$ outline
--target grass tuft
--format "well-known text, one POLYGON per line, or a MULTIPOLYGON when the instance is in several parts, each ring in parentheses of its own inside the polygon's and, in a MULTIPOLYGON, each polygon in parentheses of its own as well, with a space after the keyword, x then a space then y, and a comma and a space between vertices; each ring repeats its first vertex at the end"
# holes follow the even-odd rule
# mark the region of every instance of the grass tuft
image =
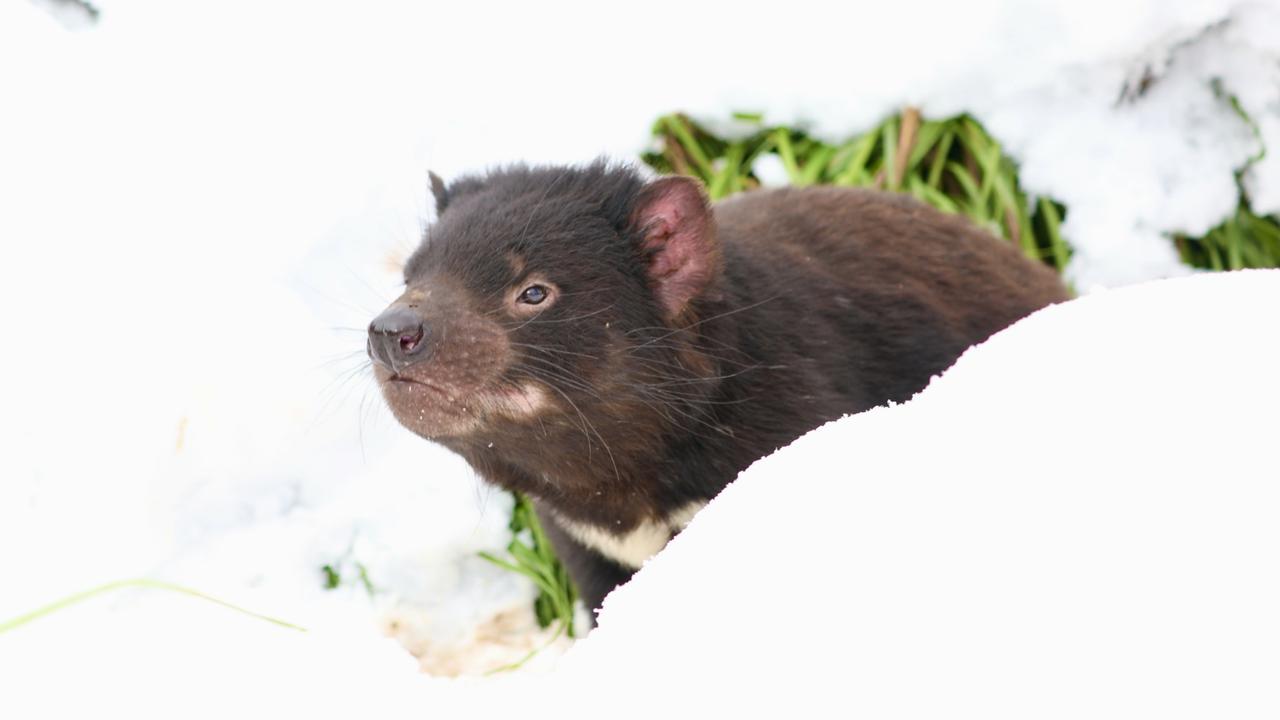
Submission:
POLYGON ((1241 201, 1233 215, 1201 237, 1175 235, 1175 243, 1183 262, 1194 267, 1212 270, 1236 270, 1250 268, 1271 268, 1280 267, 1280 217, 1256 215, 1250 208, 1247 200, 1242 197, 1241 201))
POLYGON ((535 602, 535 612, 540 627, 545 628, 558 621, 560 630, 575 638, 574 619, 577 593, 567 572, 556 556, 530 501, 520 494, 514 494, 515 500, 510 527, 513 537, 507 548, 508 558, 500 558, 488 552, 480 552, 481 557, 505 569, 525 576, 533 581, 539 592, 535 602))

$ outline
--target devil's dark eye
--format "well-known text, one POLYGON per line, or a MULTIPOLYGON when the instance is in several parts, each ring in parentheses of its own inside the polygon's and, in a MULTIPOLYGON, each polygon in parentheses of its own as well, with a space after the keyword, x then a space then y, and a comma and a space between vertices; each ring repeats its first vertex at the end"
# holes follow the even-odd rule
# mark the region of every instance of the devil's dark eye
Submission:
POLYGON ((540 285, 531 285, 522 292, 518 298, 519 302, 532 305, 536 305, 542 303, 548 295, 547 289, 540 285))

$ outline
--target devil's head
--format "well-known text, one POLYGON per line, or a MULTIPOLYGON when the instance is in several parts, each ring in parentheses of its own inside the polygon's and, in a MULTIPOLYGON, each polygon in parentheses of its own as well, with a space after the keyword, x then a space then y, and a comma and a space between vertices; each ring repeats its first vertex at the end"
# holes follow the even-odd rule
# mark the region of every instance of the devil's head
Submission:
POLYGON ((723 267, 710 210, 699 184, 687 178, 669 177, 647 182, 633 170, 599 163, 581 168, 531 168, 519 166, 445 184, 432 175, 438 217, 405 265, 405 292, 370 324, 368 347, 383 394, 398 420, 416 434, 456 446, 519 436, 526 445, 537 438, 581 437, 584 452, 612 441, 602 436, 632 426, 642 435, 686 421, 707 389, 701 382, 715 373, 690 327, 717 295, 723 267))

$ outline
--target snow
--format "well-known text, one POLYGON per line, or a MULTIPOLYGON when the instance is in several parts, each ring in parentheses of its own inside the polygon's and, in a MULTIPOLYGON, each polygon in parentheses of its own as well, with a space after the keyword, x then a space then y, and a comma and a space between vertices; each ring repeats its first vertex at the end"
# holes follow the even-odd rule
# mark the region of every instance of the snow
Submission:
POLYGON ((142 717, 167 716, 177 707, 197 718, 283 710, 295 715, 462 713, 483 717, 546 706, 565 718, 595 716, 606 703, 621 717, 643 717, 677 708, 682 714, 743 712, 921 717, 1270 717, 1280 708, 1272 687, 1280 664, 1280 581, 1272 570, 1280 556, 1280 481, 1273 462, 1276 408, 1280 406, 1280 336, 1268 321, 1280 298, 1280 271, 1250 271, 1164 281, 1096 294, 1041 311, 972 350, 912 401, 832 422, 750 467, 632 580, 607 598, 597 630, 566 652, 550 674, 450 681, 421 675, 393 643, 347 629, 297 633, 177 597, 139 597, 118 617, 81 606, 6 636, 0 677, 24 679, 6 691, 6 701, 30 717, 70 717, 98 707, 125 707, 142 717))
MULTIPOLYGON (((1255 119, 1271 152, 1244 176, 1256 210, 1280 212, 1280 24, 1276 6, 1211 0, 1096 4, 1010 1, 831 7, 816 2, 727 9, 659 1, 630 16, 572 2, 503 8, 370 1, 357 16, 337 4, 99 0, 100 23, 70 32, 37 3, 0 3, 0 313, 6 373, 0 374, 0 562, 0 620, 108 580, 159 576, 310 629, 300 635, 182 596, 136 589, 98 598, 0 637, 1 708, 30 718, 94 701, 128 703, 146 717, 206 699, 205 711, 231 710, 250 688, 265 691, 280 708, 398 710, 430 703, 477 703, 471 684, 421 675, 481 674, 548 642, 529 612, 530 585, 476 558, 506 545, 509 499, 479 484, 462 461, 396 427, 363 368, 363 327, 398 290, 397 266, 429 219, 426 170, 448 177, 509 160, 577 162, 603 154, 630 158, 646 146, 651 119, 673 108, 721 121, 733 110, 763 111, 767 122, 800 122, 828 139, 845 139, 909 102, 934 115, 971 110, 1020 162, 1026 189, 1065 201, 1075 286, 1087 291, 1184 273, 1163 233, 1204 231, 1235 208, 1231 173, 1259 150, 1250 130, 1207 86, 1216 77, 1255 119), (1149 69, 1155 81, 1142 96, 1118 100, 1149 69), (343 585, 324 591, 321 565, 337 567, 343 585), (362 566, 376 590, 371 596, 357 579, 362 566), (211 697, 210 677, 234 692, 211 697)), ((827 440, 837 433, 941 437, 934 410, 984 451, 938 469, 948 479, 970 457, 972 481, 1053 481, 1059 466, 1099 482, 1142 481, 1178 457, 1190 469, 1212 456, 1220 484, 1259 470, 1245 424, 1267 407, 1253 396, 1205 397, 1265 382, 1251 375, 1269 277, 1259 274, 1097 293, 1050 314, 1063 338, 1007 345, 1011 332, 976 351, 917 402, 853 419, 813 437, 752 472, 795 462, 797 474, 825 477, 834 468, 827 440), (1078 403, 1041 386, 1020 388, 1040 423, 1017 430, 988 419, 998 447, 955 414, 972 410, 974 397, 1016 399, 980 369, 982 356, 999 356, 1042 377, 1077 378, 1078 403), (1127 304, 1166 320, 1121 327, 1108 321, 1127 304), (1235 437, 1238 449, 1192 459, 1178 451, 1235 437), (1121 450, 1132 437, 1134 450, 1121 465, 1073 466, 1121 450), (1107 393, 1124 371, 1165 385, 1130 384, 1132 394, 1107 393), (1200 302, 1205 324, 1167 327, 1200 302), (1164 448, 1138 445, 1151 427, 1168 431, 1164 448), (1125 433, 1099 434, 1115 417, 1129 417, 1125 433), (1034 400, 1075 403, 1049 416, 1034 400), (1171 303, 1168 315, 1136 298, 1171 303), (966 372, 983 393, 966 394, 966 372)), ((644 605, 660 591, 627 588, 611 599, 598 636, 574 646, 552 677, 571 684, 591 674, 581 664, 643 663, 644 605), (637 648, 629 661, 610 654, 609 645, 637 648)), ((669 623, 691 637, 654 631, 646 642, 682 648, 695 641, 777 642, 775 624, 717 615, 709 598, 669 623)), ((632 587, 658 586, 675 549, 705 542, 723 558, 735 532, 710 540, 734 510, 718 501, 632 587)), ((807 514, 834 511, 835 484, 781 505, 813 532, 831 531, 807 514)), ((743 653, 726 658, 679 653, 755 677, 777 659, 743 653)), ((569 644, 561 642, 531 662, 531 678, 552 667, 569 644)), ((786 614, 784 627, 854 611, 786 614)), ((1102 489, 1085 483, 1071 502, 1100 498, 1102 489)), ((517 675, 499 681, 532 693, 533 682, 517 675)), ((832 544, 855 536, 843 520, 832 544)), ((794 654, 814 647, 759 645, 794 654)))

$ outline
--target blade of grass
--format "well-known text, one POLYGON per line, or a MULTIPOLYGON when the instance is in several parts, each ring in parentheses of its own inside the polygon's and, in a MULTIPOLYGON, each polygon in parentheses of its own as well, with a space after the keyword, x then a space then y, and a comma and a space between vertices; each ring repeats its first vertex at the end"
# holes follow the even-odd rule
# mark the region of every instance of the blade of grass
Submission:
POLYGON ((868 163, 875 148, 878 137, 876 133, 870 132, 861 136, 853 143, 854 151, 851 159, 835 179, 835 184, 842 185, 865 185, 870 184, 870 174, 868 170, 868 163))
POLYGON ((708 187, 708 194, 712 200, 717 200, 739 190, 742 161, 745 153, 745 148, 742 142, 735 142, 730 145, 724 158, 724 165, 716 175, 708 187))
POLYGON ((911 175, 919 168, 927 154, 935 145, 943 133, 943 123, 935 121, 927 121, 922 124, 917 132, 916 139, 906 166, 906 172, 911 175))
POLYGON ((997 209, 1004 224, 1006 237, 1020 247, 1029 258, 1040 260, 1039 251, 1027 220, 1024 204, 1015 189, 1016 180, 1012 175, 1011 167, 1003 172, 998 172, 994 181, 997 209))
POLYGON ((1236 270, 1244 268, 1241 249, 1243 241, 1240 230, 1240 226, 1238 222, 1232 221, 1226 224, 1224 230, 1227 252, 1227 265, 1229 269, 1236 270))
POLYGON ((562 622, 557 624, 557 629, 550 639, 544 644, 531 650, 525 655, 517 661, 495 668, 484 673, 483 676, 489 676, 504 672, 516 670, 522 667, 530 660, 539 653, 552 646, 564 633, 566 625, 562 622))
POLYGON ((306 629, 283 620, 255 612, 211 596, 196 590, 175 584, 146 578, 135 578, 109 582, 84 591, 67 596, 30 612, 4 622, 0 622, 0 635, 35 620, 102 594, 120 589, 133 587, 162 590, 194 597, 285 628, 305 632, 306 629))
POLYGON ((811 185, 819 181, 833 156, 834 156, 838 148, 824 145, 815 150, 807 160, 802 171, 802 185, 811 185))
POLYGON ((913 152, 920 121, 919 111, 913 107, 907 107, 902 113, 899 125, 898 144, 892 164, 893 171, 891 188, 895 190, 902 190, 908 166, 908 162, 913 152))
POLYGON ((1223 270, 1223 263, 1218 248, 1222 241, 1220 233, 1213 230, 1206 238, 1206 242, 1200 243, 1207 254, 1210 268, 1217 271, 1223 270))
POLYGON ((883 123, 880 128, 883 158, 877 178, 877 186, 897 189, 899 186, 898 179, 890 176, 896 164, 897 132, 897 118, 893 117, 883 123))
POLYGON ((960 185, 966 196, 965 200, 968 207, 973 207, 979 206, 980 193, 979 189, 967 169, 959 163, 955 162, 948 162, 946 168, 956 182, 960 185))
POLYGON ((1068 253, 1060 232, 1060 225, 1061 221, 1056 206, 1047 197, 1041 196, 1038 201, 1040 210, 1044 219, 1047 236, 1054 266, 1060 271, 1066 268, 1068 260, 1068 253))
POLYGON ((506 561, 486 551, 479 551, 478 556, 502 568, 525 576, 533 580, 536 584, 542 580, 540 576, 532 570, 523 566, 506 561))
POLYGON ((929 172, 928 185, 935 190, 939 189, 942 176, 942 171, 948 160, 948 156, 955 137, 955 131, 952 123, 948 122, 943 130, 934 153, 933 161, 929 172))
POLYGON ((710 178, 714 173, 711 163, 700 145, 694 137, 691 130, 684 119, 678 116, 666 116, 666 125, 671 134, 678 138, 680 144, 694 164, 704 181, 710 178))
POLYGON ((773 144, 777 149, 779 157, 782 161, 791 183, 795 185, 801 184, 802 178, 791 140, 790 131, 785 128, 779 128, 773 132, 773 144))
POLYGON ((908 180, 908 190, 917 198, 946 212, 957 214, 962 211, 951 199, 916 176, 910 176, 908 180))
POLYGON ((998 145, 992 143, 983 147, 981 153, 975 153, 981 172, 980 196, 978 202, 980 206, 989 212, 988 219, 999 220, 1001 215, 992 200, 999 174, 1000 149, 998 145))

